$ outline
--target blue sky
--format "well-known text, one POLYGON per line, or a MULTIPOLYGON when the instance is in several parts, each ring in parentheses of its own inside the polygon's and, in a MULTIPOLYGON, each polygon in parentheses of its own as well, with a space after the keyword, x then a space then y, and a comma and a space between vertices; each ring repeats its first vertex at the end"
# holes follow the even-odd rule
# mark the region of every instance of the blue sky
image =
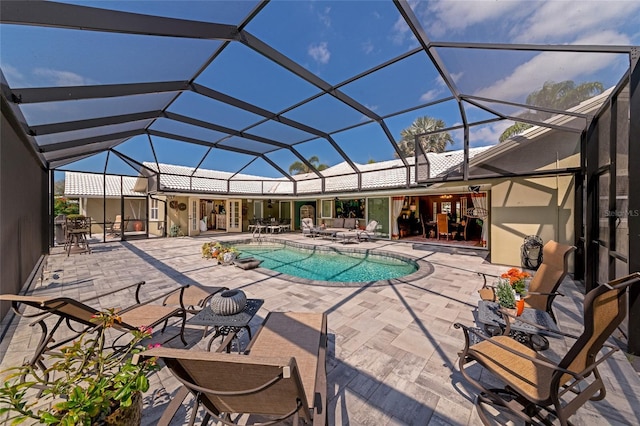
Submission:
MULTIPOLYGON (((106 84, 183 80, 192 77, 222 42, 2 25, 0 66, 12 88, 106 84)), ((339 85, 367 70, 419 46, 391 1, 275 1, 268 4, 244 29, 332 85, 339 85)), ((640 1, 433 1, 409 2, 431 41, 507 43, 626 45, 640 45, 640 1)), ((327 94, 290 111, 292 105, 319 94, 320 90, 240 43, 231 43, 197 79, 196 83, 224 93, 328 133, 354 162, 392 160, 394 151, 380 125, 372 122, 343 132, 331 133, 368 121, 365 116, 327 94)), ((629 64, 625 55, 602 54, 515 52, 439 48, 437 52, 461 93, 523 103, 525 96, 548 80, 601 81, 607 88, 616 84, 629 64)), ((423 51, 356 81, 341 85, 338 89, 377 114, 383 116, 450 96, 450 92, 423 51)), ((323 163, 334 165, 344 160, 325 140, 273 121, 256 126, 262 117, 193 93, 184 93, 169 107, 168 111, 239 130, 247 129, 248 133, 290 144, 306 141, 296 146, 303 156, 318 155, 323 163)), ((174 94, 22 105, 22 110, 30 125, 70 121, 151 110, 165 106, 174 94)), ((83 1, 76 4, 201 21, 236 24, 256 5, 253 1, 145 1, 127 2, 83 1)), ((280 174, 265 162, 243 154, 213 150, 201 166, 233 172, 244 166, 243 173, 276 177, 280 174)), ((394 139, 420 115, 443 119, 448 127, 462 123, 457 103, 449 102, 390 117, 385 121, 394 139)), ((196 166, 208 150, 204 147, 152 137, 159 162, 196 166)), ((162 118, 150 127, 159 131, 184 134, 209 141, 220 141, 226 135, 162 118)), ((512 123, 508 122, 471 128, 471 146, 495 145, 498 135, 512 123)), ((139 135, 115 148, 140 161, 154 160, 147 135, 139 135)), ((103 171, 106 153, 66 166, 73 169, 103 171)), ((284 169, 296 159, 287 149, 265 154, 284 169)), ((260 143, 232 137, 221 144, 263 150, 272 149, 260 143)), ((40 144, 95 135, 84 132, 38 137, 40 144)), ((470 121, 489 119, 492 115, 467 104, 466 113, 470 121)), ((112 156, 107 170, 114 173, 136 173, 112 156)), ((114 132, 148 126, 144 121, 110 128, 114 132)), ((461 132, 452 132, 457 143, 449 149, 462 149, 461 132)))

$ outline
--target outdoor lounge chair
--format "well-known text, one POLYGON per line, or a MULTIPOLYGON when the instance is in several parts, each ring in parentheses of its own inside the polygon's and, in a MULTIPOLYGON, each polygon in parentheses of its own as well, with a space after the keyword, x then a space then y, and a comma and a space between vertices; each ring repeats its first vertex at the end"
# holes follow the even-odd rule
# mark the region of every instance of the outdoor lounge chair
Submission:
POLYGON ((90 319, 101 310, 92 307, 84 303, 101 298, 107 298, 115 293, 129 288, 136 287, 134 304, 117 312, 123 321, 113 325, 114 329, 124 332, 137 329, 142 326, 154 327, 164 322, 163 332, 170 317, 178 317, 182 319, 179 337, 186 346, 184 331, 186 316, 184 305, 176 306, 164 306, 151 303, 174 293, 182 294, 188 286, 181 287, 143 302, 140 301, 140 290, 146 282, 142 281, 108 293, 89 298, 82 301, 67 297, 46 295, 40 296, 27 296, 7 294, 0 295, 0 301, 11 301, 13 310, 20 316, 37 319, 30 326, 40 325, 42 332, 41 338, 32 358, 28 363, 34 367, 38 366, 45 370, 46 366, 42 363, 42 354, 60 347, 73 340, 80 334, 97 326, 90 319), (70 338, 68 332, 60 337, 54 335, 64 321, 72 334, 70 338), (54 326, 49 330, 46 320, 52 316, 57 316, 54 326), (26 305, 38 309, 36 313, 25 313, 26 305))
POLYGON ((318 229, 314 227, 314 223, 312 218, 304 218, 301 220, 301 224, 302 232, 304 236, 308 236, 315 237, 316 235, 316 229, 318 229))
POLYGON ((375 235, 375 231, 378 224, 379 223, 375 220, 371 220, 364 230, 358 231, 357 232, 359 241, 360 240, 366 239, 370 241, 373 237, 375 235))
POLYGON ((489 404, 497 408, 502 407, 528 424, 551 423, 554 419, 549 419, 545 412, 558 419, 563 426, 569 424, 568 419, 588 400, 597 401, 605 398, 605 386, 597 367, 619 349, 604 343, 626 316, 627 299, 626 294, 627 287, 640 282, 640 272, 636 273, 597 287, 589 292, 584 298, 584 328, 581 336, 574 336, 564 333, 555 333, 567 337, 576 338, 575 342, 560 362, 556 363, 531 349, 507 336, 486 337, 474 329, 457 323, 453 326, 464 330, 465 346, 459 355, 459 368, 466 380, 481 391, 475 400, 478 413, 484 424, 490 424, 485 404, 489 404), (504 384, 504 389, 490 389, 475 379, 481 376, 474 364, 478 363, 504 384), (604 345, 606 352, 597 358, 604 345), (481 339, 480 343, 469 343, 481 339), (470 364, 474 366, 468 371, 470 364))
MULTIPOLYGON (((313 425, 325 425, 327 421, 326 400, 327 389, 326 376, 327 319, 325 313, 272 312, 268 316, 244 354, 218 353, 224 350, 219 348, 217 353, 160 347, 139 353, 139 357, 160 357, 176 377, 195 396, 192 413, 196 413, 201 403, 207 412, 201 424, 207 424, 211 417, 224 424, 231 424, 232 419, 237 422, 244 413, 250 417, 242 421, 253 422, 255 416, 268 416, 270 420, 266 424, 291 418, 294 424, 299 424, 300 420, 313 425)), ((179 390, 158 424, 168 425, 186 394, 184 388, 179 390)))
MULTIPOLYGON (((556 296, 564 296, 557 291, 568 271, 568 262, 569 254, 575 250, 575 247, 561 244, 551 240, 543 246, 543 261, 536 273, 534 275, 529 285, 525 299, 525 307, 541 310, 548 312, 554 320, 556 320, 552 309, 552 304, 556 296)), ((485 281, 483 287, 479 291, 480 295, 483 300, 495 300, 494 289, 486 283, 487 274, 483 274, 485 281)))

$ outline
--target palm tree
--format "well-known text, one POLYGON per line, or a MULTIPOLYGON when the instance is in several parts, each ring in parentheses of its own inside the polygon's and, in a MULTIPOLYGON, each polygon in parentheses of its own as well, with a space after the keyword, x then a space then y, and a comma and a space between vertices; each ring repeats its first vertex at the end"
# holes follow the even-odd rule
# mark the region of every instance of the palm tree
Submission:
MULTIPOLYGON (((603 92, 604 90, 603 84, 599 82, 588 82, 582 83, 576 86, 575 82, 571 80, 568 80, 558 83, 551 81, 545 82, 541 88, 529 94, 526 99, 526 104, 534 106, 543 106, 561 110, 567 110, 577 105, 581 102, 603 92)), ((513 136, 521 133, 532 126, 531 124, 516 122, 502 133, 499 140, 501 142, 513 136)), ((541 111, 523 113, 521 117, 541 121, 550 118, 554 114, 541 111)))
MULTIPOLYGON (((289 166, 289 174, 299 174, 310 173, 311 169, 304 163, 300 161, 296 161, 289 166)), ((311 156, 306 160, 316 169, 320 171, 328 168, 329 166, 325 164, 321 164, 317 156, 311 156)))
MULTIPOLYGON (((402 156, 406 158, 415 155, 415 136, 418 135, 435 131, 445 128, 446 124, 443 120, 425 116, 416 119, 411 126, 401 131, 401 140, 398 145, 402 156)), ((442 152, 446 149, 446 145, 454 143, 453 139, 448 132, 440 132, 419 137, 420 144, 422 148, 423 152, 442 152)), ((399 157, 396 152, 396 157, 399 157)))

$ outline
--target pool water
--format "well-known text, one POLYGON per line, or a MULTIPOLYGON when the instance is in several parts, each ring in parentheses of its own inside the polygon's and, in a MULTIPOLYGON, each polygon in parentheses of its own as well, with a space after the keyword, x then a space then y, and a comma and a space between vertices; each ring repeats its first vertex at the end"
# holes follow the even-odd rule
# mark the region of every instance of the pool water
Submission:
POLYGON ((361 253, 330 252, 314 249, 300 249, 283 246, 240 245, 235 247, 240 251, 240 258, 252 257, 262 260, 260 267, 265 268, 293 276, 314 280, 341 282, 368 282, 396 278, 413 273, 417 270, 417 266, 413 263, 390 257, 361 253))

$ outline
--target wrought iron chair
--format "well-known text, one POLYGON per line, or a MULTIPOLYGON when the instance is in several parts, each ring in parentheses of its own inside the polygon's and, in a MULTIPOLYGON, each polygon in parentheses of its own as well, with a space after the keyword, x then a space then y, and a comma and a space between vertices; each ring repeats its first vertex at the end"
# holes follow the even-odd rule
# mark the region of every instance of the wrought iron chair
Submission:
POLYGON ((118 311, 121 322, 114 325, 114 329, 124 332, 136 329, 142 326, 152 327, 164 323, 163 332, 169 319, 176 316, 181 319, 180 337, 183 343, 187 345, 184 335, 184 330, 186 319, 186 309, 181 297, 188 285, 174 289, 161 295, 142 302, 140 298, 141 287, 146 283, 142 281, 110 292, 89 298, 82 301, 67 297, 46 295, 41 296, 33 295, 26 296, 22 295, 4 294, 0 295, 0 300, 12 302, 12 308, 19 316, 36 319, 30 326, 40 325, 42 333, 37 349, 28 364, 46 371, 46 366, 43 362, 43 354, 65 345, 82 333, 97 326, 92 321, 93 316, 100 311, 86 303, 101 298, 107 298, 117 292, 136 287, 135 296, 135 303, 118 311), (175 293, 179 294, 179 306, 164 306, 151 303, 175 293), (55 334, 64 322, 67 327, 67 331, 62 330, 59 336, 55 334), (49 329, 48 318, 57 317, 53 326, 49 329), (39 311, 26 313, 24 309, 29 306, 39 311))

